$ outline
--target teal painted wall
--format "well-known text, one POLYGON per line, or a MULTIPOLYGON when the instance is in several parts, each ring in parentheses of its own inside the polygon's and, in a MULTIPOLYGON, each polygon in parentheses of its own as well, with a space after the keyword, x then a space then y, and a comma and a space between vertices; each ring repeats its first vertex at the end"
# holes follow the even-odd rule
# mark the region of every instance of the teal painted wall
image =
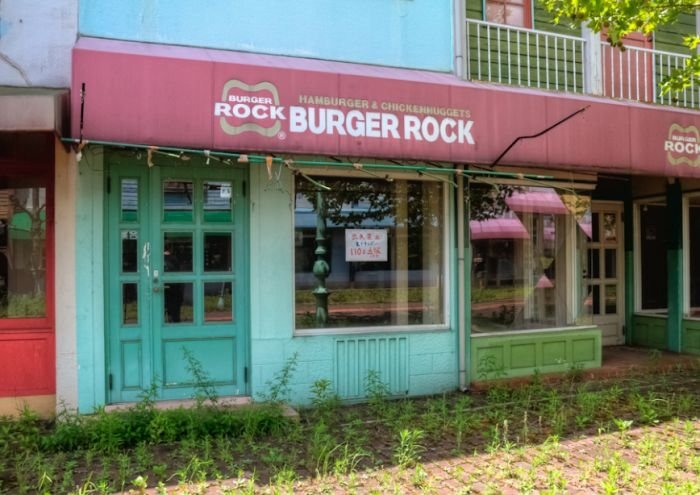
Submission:
MULTIPOLYGON (((343 334, 316 336, 294 336, 293 197, 293 181, 287 170, 283 170, 280 185, 268 183, 267 171, 263 167, 251 166, 250 227, 251 257, 250 262, 252 391, 256 398, 268 393, 268 385, 290 357, 297 353, 297 368, 292 381, 291 398, 294 403, 307 403, 310 398, 310 387, 317 379, 329 379, 344 398, 353 399, 364 392, 363 385, 367 366, 360 363, 360 359, 378 359, 378 367, 390 371, 380 379, 391 383, 395 394, 423 395, 452 390, 458 386, 457 332, 453 330, 422 332, 387 332, 359 335, 343 334), (390 347, 397 351, 389 353, 381 350, 390 347), (391 356, 398 361, 383 362, 391 356), (357 361, 350 358, 355 355, 359 356, 357 361)), ((456 300, 456 287, 453 280, 450 299, 454 309, 456 300)), ((455 273, 454 248, 449 260, 451 273, 455 273)), ((456 310, 450 312, 452 329, 456 327, 456 310)))
POLYGON ((453 19, 452 2, 447 0, 301 0, 294 2, 278 0, 210 0, 205 3, 177 0, 162 2, 155 0, 86 0, 80 2, 79 31, 81 35, 146 42, 195 46, 403 67, 450 72, 453 67, 453 19))
POLYGON ((78 382, 78 408, 80 412, 89 413, 105 402, 106 385, 105 381, 104 282, 103 264, 104 184, 103 154, 101 149, 90 148, 85 150, 84 155, 78 166, 78 178, 76 188, 76 263, 76 315, 78 382))

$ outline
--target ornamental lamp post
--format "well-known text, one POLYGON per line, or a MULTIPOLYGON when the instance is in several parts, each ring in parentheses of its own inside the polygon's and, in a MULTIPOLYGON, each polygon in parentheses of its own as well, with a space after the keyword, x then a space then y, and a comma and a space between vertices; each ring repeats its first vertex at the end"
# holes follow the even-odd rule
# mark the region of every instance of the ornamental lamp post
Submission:
POLYGON ((330 268, 327 261, 326 238, 326 207, 323 192, 317 191, 317 211, 316 234, 316 247, 315 251, 316 259, 313 266, 313 273, 318 281, 318 285, 313 291, 316 302, 316 324, 322 327, 327 325, 328 318, 328 298, 330 294, 326 287, 326 280, 330 272, 330 268))

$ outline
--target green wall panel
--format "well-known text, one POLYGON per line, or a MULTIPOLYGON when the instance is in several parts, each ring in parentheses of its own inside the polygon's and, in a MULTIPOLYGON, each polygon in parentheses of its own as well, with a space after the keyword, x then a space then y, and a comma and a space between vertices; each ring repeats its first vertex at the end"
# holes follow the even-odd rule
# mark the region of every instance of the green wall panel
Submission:
POLYGON ((573 367, 592 368, 601 366, 601 331, 596 326, 573 330, 548 331, 519 334, 472 336, 471 345, 471 380, 480 380, 532 375, 536 370, 544 373, 551 372, 565 372, 573 367))
POLYGON ((654 46, 657 50, 668 51, 677 53, 688 54, 689 52, 688 48, 683 45, 683 40, 686 36, 695 34, 696 30, 696 19, 694 14, 681 14, 677 21, 668 25, 659 27, 654 34, 654 46))
POLYGON ((700 320, 683 320, 683 335, 682 344, 683 342, 682 352, 693 354, 700 354, 700 320))
POLYGON ((660 349, 667 349, 667 318, 665 317, 640 315, 638 314, 633 316, 633 324, 632 345, 660 349))

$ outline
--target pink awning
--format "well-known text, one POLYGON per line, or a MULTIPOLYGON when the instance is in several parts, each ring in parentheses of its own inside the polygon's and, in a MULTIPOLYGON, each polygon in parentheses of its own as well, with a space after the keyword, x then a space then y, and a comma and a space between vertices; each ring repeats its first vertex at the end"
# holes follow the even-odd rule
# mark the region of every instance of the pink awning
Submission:
POLYGON ((481 221, 473 220, 469 222, 470 231, 472 240, 491 239, 528 239, 529 237, 527 230, 517 218, 499 218, 495 219, 490 219, 481 221))
MULTIPOLYGON (((501 160, 503 164, 543 168, 599 170, 613 173, 700 177, 700 112, 589 96, 466 81, 450 74, 288 57, 81 37, 73 48, 71 115, 72 136, 91 140, 242 152, 306 154, 489 164, 517 137, 531 135, 580 110, 586 110, 538 138, 517 143, 501 160), (84 86, 84 106, 79 95, 84 86)), ((563 212, 559 201, 531 197, 519 211, 563 212)))
POLYGON ((535 213, 558 214, 570 214, 569 210, 563 203, 558 194, 554 191, 530 191, 526 192, 514 192, 511 197, 506 198, 506 203, 511 210, 521 213, 535 213))

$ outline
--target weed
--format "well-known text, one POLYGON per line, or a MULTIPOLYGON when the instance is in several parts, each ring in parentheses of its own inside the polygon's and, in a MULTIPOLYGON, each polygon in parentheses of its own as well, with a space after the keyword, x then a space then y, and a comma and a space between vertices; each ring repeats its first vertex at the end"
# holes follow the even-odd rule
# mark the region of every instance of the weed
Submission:
POLYGON ((311 391, 312 395, 311 402, 314 407, 317 414, 322 417, 328 420, 332 414, 338 407, 340 404, 340 399, 338 395, 333 389, 331 381, 327 379, 319 379, 312 384, 311 391))
POLYGON ((399 442, 394 451, 394 458, 398 465, 404 468, 415 466, 420 461, 422 453, 425 451, 425 447, 420 443, 424 436, 424 431, 416 429, 404 429, 399 432, 399 442))
POLYGON ((186 369, 193 379, 193 386, 195 391, 194 396, 197 406, 200 407, 207 401, 214 405, 218 404, 218 395, 211 379, 208 373, 204 368, 201 362, 194 355, 190 350, 183 346, 182 350, 185 361, 186 369))
POLYGON ((290 385, 292 376, 296 369, 298 358, 298 353, 295 352, 293 355, 288 358, 280 371, 274 375, 273 379, 267 382, 268 390, 269 390, 267 394, 261 394, 263 399, 268 402, 275 404, 288 400, 291 389, 290 385))
POLYGON ((376 370, 368 370, 365 382, 365 390, 370 408, 381 417, 385 417, 386 411, 386 403, 387 399, 390 394, 390 389, 388 385, 381 380, 380 372, 376 370))

